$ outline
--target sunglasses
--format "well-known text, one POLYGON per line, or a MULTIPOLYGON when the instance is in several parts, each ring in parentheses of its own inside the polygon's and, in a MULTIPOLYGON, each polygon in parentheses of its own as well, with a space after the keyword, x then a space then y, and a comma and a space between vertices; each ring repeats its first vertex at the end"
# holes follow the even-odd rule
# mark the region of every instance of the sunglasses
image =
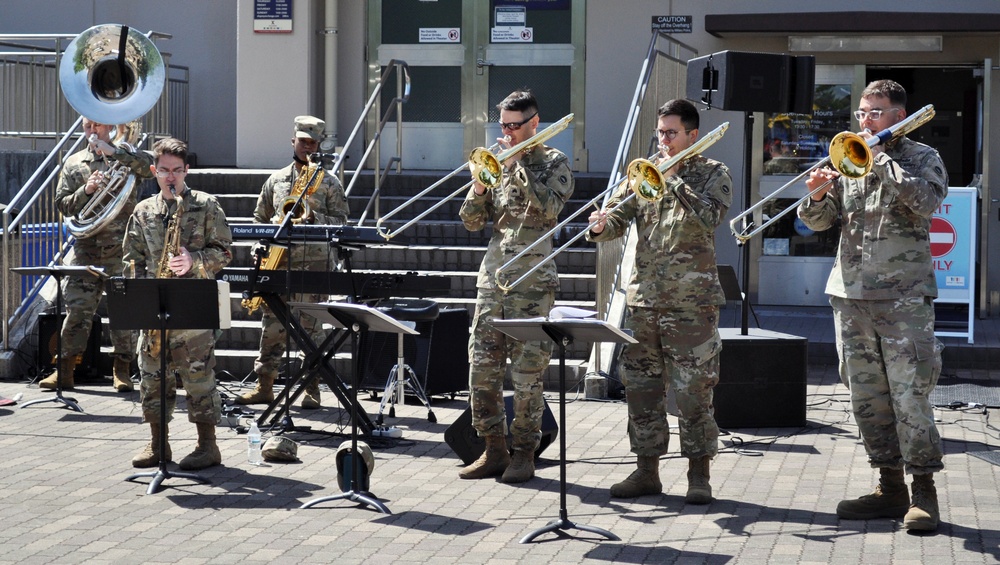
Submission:
POLYGON ((527 118, 519 122, 498 122, 502 130, 503 129, 513 131, 517 131, 525 124, 537 115, 537 112, 527 118))

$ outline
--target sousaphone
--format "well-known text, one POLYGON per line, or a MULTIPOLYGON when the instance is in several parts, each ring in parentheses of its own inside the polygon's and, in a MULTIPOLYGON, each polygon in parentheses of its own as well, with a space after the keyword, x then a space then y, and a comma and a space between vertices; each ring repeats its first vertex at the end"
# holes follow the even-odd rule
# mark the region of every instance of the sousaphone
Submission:
MULTIPOLYGON (((146 35, 121 24, 102 24, 83 31, 72 41, 63 54, 59 70, 61 87, 69 104, 83 116, 95 122, 119 126, 111 142, 119 146, 127 145, 131 152, 139 133, 138 118, 144 115, 155 105, 163 90, 166 74, 164 62, 158 49, 146 35)), ((124 165, 114 162, 104 176, 103 185, 94 193, 86 206, 74 218, 67 218, 68 229, 75 237, 84 238, 98 233, 121 211, 134 189, 136 178, 124 165)))

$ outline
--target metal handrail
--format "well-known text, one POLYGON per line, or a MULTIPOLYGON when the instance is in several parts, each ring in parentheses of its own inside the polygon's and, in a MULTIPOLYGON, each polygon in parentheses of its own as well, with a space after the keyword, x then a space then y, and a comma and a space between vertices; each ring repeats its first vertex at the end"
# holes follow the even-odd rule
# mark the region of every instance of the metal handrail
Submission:
MULTIPOLYGON (((395 115, 396 123, 397 154, 389 161, 386 170, 395 163, 397 172, 401 172, 402 160, 401 154, 402 124, 402 104, 408 100, 411 86, 407 62, 395 59, 388 62, 379 81, 375 86, 356 124, 344 146, 349 147, 355 136, 367 119, 373 106, 377 114, 381 114, 381 118, 352 175, 349 183, 345 190, 345 196, 349 196, 360 175, 361 170, 372 151, 376 150, 376 161, 373 169, 375 173, 374 189, 364 210, 358 221, 358 225, 362 225, 374 204, 376 220, 378 217, 379 209, 378 205, 382 179, 379 167, 379 155, 381 134, 390 117, 395 115), (397 85, 397 94, 390 103, 390 107, 382 115, 380 94, 392 71, 396 71, 397 85)), ((343 155, 339 155, 333 170, 337 171, 343 160, 343 155)))
MULTIPOLYGON (((655 142, 643 133, 642 124, 653 124, 659 104, 671 98, 684 97, 685 77, 662 77, 657 73, 686 68, 686 61, 698 54, 696 49, 660 32, 653 32, 625 120, 621 138, 616 152, 602 206, 609 200, 615 187, 625 178, 625 167, 634 159, 647 156, 655 142), (663 64, 671 65, 664 69, 663 64)), ((624 237, 611 241, 597 243, 596 294, 596 307, 600 318, 620 325, 625 309, 625 286, 631 270, 632 260, 627 251, 634 248, 636 237, 633 229, 629 229, 624 237)), ((610 373, 616 344, 594 344, 590 361, 590 373, 610 373)))
MULTIPOLYGON (((59 63, 65 44, 74 39, 77 34, 18 34, 0 36, 0 63, 0 97, 9 102, 0 109, 0 135, 30 139, 34 143, 51 139, 53 146, 36 170, 0 212, 0 262, 3 268, 0 280, 3 349, 12 350, 11 329, 22 322, 22 318, 49 277, 21 277, 10 272, 11 267, 53 264, 62 260, 71 241, 62 228, 62 219, 55 205, 56 180, 63 165, 62 156, 73 154, 82 144, 82 116, 64 130, 63 116, 76 115, 62 95, 58 75, 59 63), (53 228, 51 245, 45 246, 52 256, 28 255, 25 243, 33 232, 47 234, 53 228), (23 247, 22 257, 15 258, 14 252, 23 247), (18 297, 16 289, 24 289, 18 297), (29 44, 40 41, 43 45, 29 44)), ((171 129, 178 128, 186 137, 187 68, 167 65, 169 69, 182 75, 179 79, 169 78, 158 103, 143 119, 143 129, 153 136, 170 135, 171 129), (171 117, 179 117, 175 124, 171 117), (175 111, 179 104, 182 112, 175 111)), ((169 39, 171 34, 151 31, 146 34, 152 39, 169 39)), ((160 52, 165 62, 169 62, 169 53, 160 52)), ((33 242, 41 249, 40 241, 33 242)))

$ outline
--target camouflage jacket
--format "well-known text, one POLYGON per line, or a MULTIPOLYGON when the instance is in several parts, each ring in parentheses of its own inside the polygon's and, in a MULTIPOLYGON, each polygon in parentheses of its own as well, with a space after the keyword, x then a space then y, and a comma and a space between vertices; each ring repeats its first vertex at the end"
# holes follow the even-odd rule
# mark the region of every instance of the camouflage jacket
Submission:
MULTIPOLYGON (((592 241, 608 241, 623 236, 634 219, 638 232, 634 265, 627 291, 627 303, 632 306, 680 309, 724 304, 725 300, 717 272, 715 246, 715 231, 727 213, 732 201, 732 182, 727 166, 699 155, 683 161, 676 175, 666 178, 667 190, 659 201, 653 203, 635 196, 608 216, 606 227, 599 235, 588 231, 587 238, 592 241)), ((610 210, 633 192, 624 184, 611 196, 606 209, 610 210)))
MULTIPOLYGON (((134 156, 121 149, 107 158, 121 161, 136 175, 135 184, 121 211, 98 233, 86 238, 74 240, 75 264, 88 264, 121 256, 123 238, 126 225, 136 204, 141 179, 154 178, 150 167, 154 162, 151 155, 143 151, 138 151, 134 156)), ((85 186, 92 172, 97 171, 107 172, 108 167, 104 159, 92 152, 88 147, 68 157, 62 169, 57 188, 55 200, 57 208, 64 217, 75 217, 95 195, 86 195, 85 186)))
MULTIPOLYGON (((325 170, 323 178, 312 194, 307 195, 305 199, 313 214, 313 223, 328 225, 343 225, 347 223, 349 212, 348 203, 339 179, 325 170)), ((281 207, 283 202, 289 195, 299 175, 293 163, 271 175, 264 184, 258 197, 254 214, 254 222, 259 223, 280 224, 282 219, 281 207)), ((289 254, 293 259, 293 264, 298 261, 329 262, 333 265, 330 245, 326 243, 312 243, 301 245, 294 245, 289 254)))
POLYGON ((860 179, 840 178, 820 201, 807 200, 798 207, 798 215, 810 229, 821 231, 832 227, 839 217, 843 222, 836 259, 826 287, 827 294, 850 299, 881 300, 920 296, 938 296, 930 249, 929 231, 933 213, 939 208, 947 194, 948 177, 941 158, 933 148, 903 137, 889 144, 875 159, 870 174, 860 179))
MULTIPOLYGON (((193 259, 192 269, 183 278, 213 278, 220 270, 231 262, 232 235, 223 210, 215 197, 204 192, 192 190, 188 186, 182 194, 183 206, 180 236, 181 246, 187 249, 193 259)), ((158 193, 137 204, 127 226, 123 246, 123 266, 126 277, 131 275, 130 263, 135 260, 136 278, 155 278, 165 242, 167 226, 176 208, 176 203, 163 200, 162 194, 158 193)))
MULTIPOLYGON (((522 250, 539 239, 556 225, 558 216, 573 192, 574 182, 567 156, 555 149, 540 144, 503 172, 500 186, 481 195, 477 195, 473 186, 469 191, 459 213, 466 228, 471 231, 483 230, 489 220, 493 220, 493 231, 477 278, 477 288, 496 289, 495 271, 522 250)), ((505 274, 505 282, 513 282, 552 251, 552 238, 536 246, 505 274)), ((559 282, 554 262, 549 261, 521 284, 521 288, 541 289, 557 287, 559 282)))

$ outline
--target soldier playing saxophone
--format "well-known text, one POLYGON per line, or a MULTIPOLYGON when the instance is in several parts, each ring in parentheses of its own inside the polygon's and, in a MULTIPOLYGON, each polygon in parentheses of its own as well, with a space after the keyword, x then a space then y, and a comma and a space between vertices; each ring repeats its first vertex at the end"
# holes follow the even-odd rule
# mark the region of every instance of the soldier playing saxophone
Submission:
MULTIPOLYGON (((187 145, 176 139, 169 138, 158 141, 154 148, 155 164, 153 168, 160 190, 158 194, 138 203, 128 224, 123 245, 123 259, 127 275, 134 260, 135 277, 162 278, 167 275, 180 278, 215 278, 215 274, 230 262, 232 236, 224 213, 216 198, 204 192, 192 190, 185 184, 187 145), (180 206, 171 186, 183 200, 182 216, 175 220, 176 249, 163 250, 171 236, 168 225, 180 206)), ((181 469, 195 470, 221 464, 221 455, 216 442, 215 427, 220 417, 221 401, 215 384, 214 330, 172 330, 163 346, 168 348, 167 406, 160 406, 160 361, 157 352, 152 351, 147 332, 141 335, 139 341, 140 388, 144 421, 150 424, 152 441, 131 461, 134 467, 154 467, 159 465, 161 457, 171 458, 169 442, 164 453, 160 453, 159 439, 160 410, 167 410, 168 420, 173 411, 176 397, 176 374, 180 377, 187 395, 188 419, 197 426, 198 442, 196 449, 178 463, 181 469)))

